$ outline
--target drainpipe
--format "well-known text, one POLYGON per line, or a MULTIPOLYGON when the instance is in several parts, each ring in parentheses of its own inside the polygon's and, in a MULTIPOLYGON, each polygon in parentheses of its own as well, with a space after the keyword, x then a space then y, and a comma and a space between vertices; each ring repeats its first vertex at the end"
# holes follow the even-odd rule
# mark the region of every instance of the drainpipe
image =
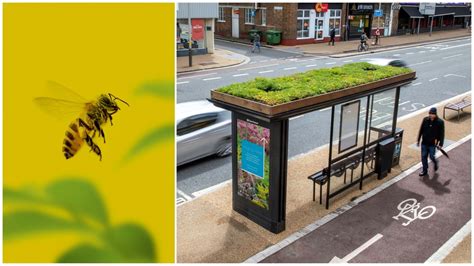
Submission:
POLYGON ((391 36, 392 27, 393 19, 393 4, 395 3, 392 3, 390 9, 390 18, 388 32, 388 36, 391 36))

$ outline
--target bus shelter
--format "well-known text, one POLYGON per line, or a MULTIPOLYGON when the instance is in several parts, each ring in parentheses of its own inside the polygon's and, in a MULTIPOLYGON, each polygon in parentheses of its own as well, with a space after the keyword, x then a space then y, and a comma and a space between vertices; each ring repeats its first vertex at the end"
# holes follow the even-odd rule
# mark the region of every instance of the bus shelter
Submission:
MULTIPOLYGON (((329 130, 329 154, 326 167, 310 177, 317 179, 313 184, 313 201, 315 193, 315 185, 319 184, 321 189, 320 198, 321 203, 323 185, 326 186, 326 208, 329 208, 330 199, 350 188, 357 185, 362 189, 364 179, 376 172, 381 179, 389 171, 391 166, 397 163, 400 155, 402 131, 396 127, 401 87, 410 83, 416 78, 416 72, 406 74, 283 104, 271 106, 211 90, 210 101, 216 106, 232 111, 232 177, 233 209, 273 233, 285 231, 289 125, 290 118, 327 108, 331 110, 329 130), (344 175, 344 184, 331 192, 331 185, 333 178, 344 175), (381 116, 377 109, 384 100, 386 109, 391 111, 381 116), (356 169, 360 171, 359 178, 353 178, 356 169), (348 172, 350 172, 350 181, 346 182, 348 172)), ((325 127, 321 123, 318 127, 325 127)))

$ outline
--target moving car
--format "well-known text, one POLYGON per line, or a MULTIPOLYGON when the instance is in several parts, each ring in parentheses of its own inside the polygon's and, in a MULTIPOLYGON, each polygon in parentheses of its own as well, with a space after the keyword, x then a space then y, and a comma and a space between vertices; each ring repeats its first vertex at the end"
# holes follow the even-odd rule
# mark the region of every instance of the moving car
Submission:
POLYGON ((178 103, 176 109, 177 140, 177 165, 180 166, 198 159, 215 154, 221 157, 229 155, 232 151, 231 140, 231 113, 223 109, 216 107, 208 101, 191 101, 193 102, 178 103))
POLYGON ((408 66, 406 62, 402 60, 398 59, 394 59, 376 58, 371 58, 366 61, 366 62, 377 65, 382 66, 388 66, 388 65, 396 67, 406 67, 408 66))

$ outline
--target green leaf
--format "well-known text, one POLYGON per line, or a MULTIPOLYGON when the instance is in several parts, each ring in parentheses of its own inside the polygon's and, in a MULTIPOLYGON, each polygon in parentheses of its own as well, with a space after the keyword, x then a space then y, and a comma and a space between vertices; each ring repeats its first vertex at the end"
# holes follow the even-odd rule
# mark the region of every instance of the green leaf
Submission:
POLYGON ((43 203, 44 201, 45 200, 38 196, 40 195, 36 195, 31 191, 17 190, 5 187, 3 189, 3 197, 4 203, 43 203))
POLYGON ((75 179, 66 179, 57 181, 51 184, 46 188, 46 192, 53 202, 67 210, 77 218, 80 219, 87 217, 92 219, 100 223, 105 226, 108 225, 108 219, 106 207, 99 193, 93 185, 85 180, 75 179))
POLYGON ((85 244, 81 244, 74 247, 61 256, 57 261, 59 263, 109 263, 114 262, 116 263, 125 262, 117 253, 111 250, 107 250, 96 247, 91 245, 85 244))
POLYGON ((117 227, 111 228, 105 232, 104 238, 111 246, 115 250, 128 262, 145 262, 149 263, 157 261, 156 260, 154 243, 152 238, 146 229, 139 225, 133 224, 124 224, 117 227))
POLYGON ((11 239, 11 238, 39 233, 55 231, 73 230, 80 231, 85 230, 86 228, 76 223, 60 218, 36 211, 15 211, 15 212, 4 214, 3 219, 3 235, 4 239, 11 239))
POLYGON ((139 86, 136 92, 138 95, 145 94, 150 94, 150 95, 165 99, 174 98, 174 82, 172 81, 152 81, 143 84, 139 86))
POLYGON ((138 155, 148 150, 154 146, 161 142, 168 141, 174 141, 174 128, 175 130, 174 124, 169 124, 164 126, 155 128, 147 134, 145 135, 132 147, 124 158, 124 160, 129 160, 138 155))

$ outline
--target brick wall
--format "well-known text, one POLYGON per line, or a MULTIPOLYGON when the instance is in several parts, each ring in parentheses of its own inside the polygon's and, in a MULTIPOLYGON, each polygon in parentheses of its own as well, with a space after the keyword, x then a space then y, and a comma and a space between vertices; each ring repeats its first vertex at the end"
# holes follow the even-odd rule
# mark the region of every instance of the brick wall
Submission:
POLYGON ((394 36, 397 34, 398 25, 398 21, 399 15, 400 10, 393 10, 392 25, 391 31, 391 35, 394 36))

